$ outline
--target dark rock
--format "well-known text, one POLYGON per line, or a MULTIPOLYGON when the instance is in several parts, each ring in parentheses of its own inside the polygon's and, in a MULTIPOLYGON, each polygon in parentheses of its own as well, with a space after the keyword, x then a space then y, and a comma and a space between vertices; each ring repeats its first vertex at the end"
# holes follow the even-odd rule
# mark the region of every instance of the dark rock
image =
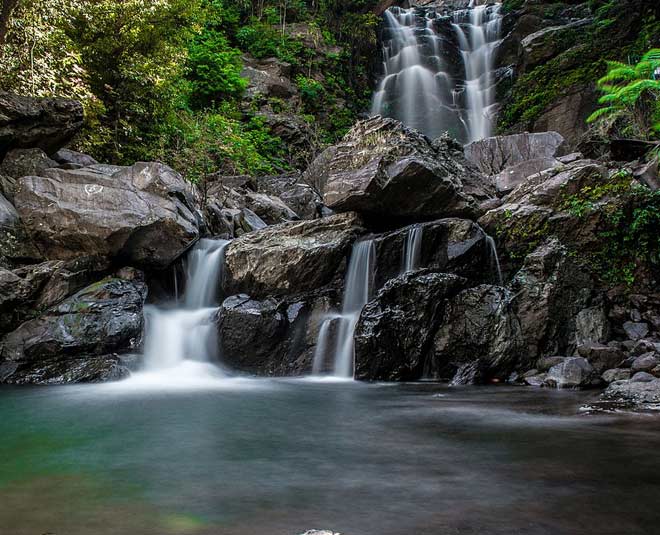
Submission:
POLYGON ((17 182, 14 178, 4 175, 0 174, 0 195, 2 195, 8 200, 12 203, 17 187, 17 182))
POLYGON ((524 380, 525 384, 536 387, 540 387, 545 386, 547 378, 547 373, 541 373, 525 377, 524 380))
POLYGON ((492 188, 462 157, 459 149, 445 140, 437 140, 432 144, 426 137, 394 120, 375 117, 356 124, 340 143, 324 152, 312 166, 316 171, 315 183, 323 184, 323 200, 329 208, 339 211, 355 211, 378 217, 407 219, 412 221, 452 216, 474 217, 479 213, 478 202, 491 197, 492 188))
POLYGON ((299 216, 280 199, 274 196, 263 193, 258 193, 249 189, 240 188, 236 189, 224 186, 220 183, 210 185, 206 195, 207 203, 216 201, 225 208, 242 210, 246 208, 257 215, 259 218, 267 224, 274 224, 291 221, 300 220, 299 216))
POLYGON ((420 378, 424 371, 424 366, 433 342, 433 336, 442 317, 445 301, 457 293, 465 285, 465 279, 452 275, 419 271, 405 274, 389 281, 363 309, 355 331, 355 377, 359 379, 374 380, 410 380, 420 378))
POLYGON ((648 153, 659 146, 660 144, 656 142, 647 141, 636 139, 612 139, 610 142, 610 154, 615 161, 620 161, 629 162, 642 158, 648 153))
POLYGON ((227 294, 248 293, 256 299, 268 296, 306 292, 326 285, 334 278, 357 235, 362 232, 360 219, 354 213, 347 213, 316 220, 281 224, 242 236, 231 242, 225 251, 226 263, 225 289, 227 294))
POLYGON ((593 344, 601 344, 606 342, 610 336, 610 328, 608 320, 602 306, 596 306, 583 309, 579 312, 575 318, 575 343, 577 346, 593 344))
POLYGON ((52 155, 52 159, 61 164, 75 164, 84 167, 98 164, 99 162, 90 156, 79 152, 68 149, 61 149, 52 155))
POLYGON ((9 151, 4 158, 0 167, 0 173, 16 179, 26 176, 40 175, 47 169, 58 166, 58 163, 47 156, 45 152, 40 149, 31 148, 33 149, 14 149, 9 151))
POLYGON ((646 353, 636 358, 632 363, 631 368, 631 372, 634 374, 641 371, 644 372, 651 372, 654 368, 660 364, 660 359, 658 353, 646 353))
POLYGON ((6 336, 0 344, 0 360, 5 371, 3 381, 13 383, 37 382, 42 383, 96 380, 123 375, 116 357, 106 355, 134 350, 140 345, 143 325, 142 307, 146 294, 146 285, 140 281, 109 277, 83 289, 61 303, 50 308, 36 318, 28 321, 6 336))
POLYGON ((601 377, 605 383, 609 384, 616 381, 628 380, 631 375, 630 369, 615 368, 607 370, 603 373, 601 377))
POLYGON ((264 176, 257 179, 257 190, 279 198, 302 219, 316 219, 319 215, 318 205, 321 203, 321 197, 310 184, 305 183, 303 178, 299 175, 280 175, 276 176, 264 176))
POLYGON ((479 360, 473 362, 462 364, 457 370, 450 382, 450 386, 485 384, 488 379, 488 372, 483 362, 479 360))
POLYGON ((586 358, 593 367, 597 374, 602 374, 606 370, 617 367, 624 359, 624 355, 619 349, 600 344, 591 344, 589 345, 582 345, 578 346, 577 351, 580 356, 586 358))
POLYGON ((441 377, 451 377, 464 364, 479 361, 484 371, 481 375, 486 379, 498 378, 504 380, 514 369, 529 368, 528 357, 523 351, 520 325, 511 305, 512 295, 508 290, 496 286, 482 285, 464 290, 448 302, 445 308, 440 327, 434 339, 431 361, 432 376, 441 377))
POLYGON ((274 58, 268 58, 260 60, 255 59, 249 56, 243 56, 244 67, 240 75, 248 80, 247 97, 251 99, 270 98, 290 99, 298 93, 297 88, 290 78, 291 74, 291 65, 274 58))
POLYGON ((20 188, 15 197, 15 204, 28 234, 47 259, 67 259, 78 256, 104 256, 123 259, 127 262, 147 267, 163 268, 169 265, 198 239, 200 219, 195 207, 196 203, 191 186, 178 174, 165 165, 157 163, 137 163, 110 176, 102 174, 89 168, 78 170, 48 169, 42 177, 29 176, 20 179, 20 188))
POLYGON ((601 397, 605 400, 629 403, 634 405, 653 404, 660 403, 660 379, 653 378, 653 380, 640 382, 631 381, 616 381, 610 384, 601 397))
POLYGON ((505 167, 506 168, 494 176, 493 180, 498 193, 508 193, 527 180, 531 176, 542 172, 546 170, 559 167, 561 164, 557 159, 545 157, 546 158, 537 158, 524 161, 514 165, 505 167))
POLYGON ((556 365, 562 363, 566 357, 558 356, 551 356, 549 357, 545 357, 541 358, 536 362, 535 366, 539 372, 547 372, 551 368, 556 365))
POLYGON ((556 132, 539 132, 537 133, 527 133, 504 136, 496 136, 473 142, 465 146, 464 150, 466 159, 475 165, 484 173, 488 175, 497 175, 506 169, 531 161, 554 161, 554 157, 564 140, 562 136, 556 132))
POLYGON ((642 371, 638 371, 637 373, 634 373, 630 379, 630 381, 634 383, 638 383, 643 382, 641 383, 651 382, 655 380, 656 378, 652 375, 646 372, 642 371))
POLYGON ((623 328, 627 336, 632 340, 639 340, 645 337, 649 332, 648 324, 641 322, 629 322, 631 321, 623 323, 623 328))
POLYGON ((589 387, 597 385, 599 380, 598 375, 586 359, 579 357, 567 357, 563 362, 552 367, 549 371, 545 382, 549 386, 559 388, 574 388, 589 387))
POLYGON ((83 109, 81 103, 73 100, 58 98, 35 98, 17 95, 6 92, 0 90, 0 158, 11 148, 39 148, 49 153, 55 152, 74 136, 80 129, 83 123, 83 109))

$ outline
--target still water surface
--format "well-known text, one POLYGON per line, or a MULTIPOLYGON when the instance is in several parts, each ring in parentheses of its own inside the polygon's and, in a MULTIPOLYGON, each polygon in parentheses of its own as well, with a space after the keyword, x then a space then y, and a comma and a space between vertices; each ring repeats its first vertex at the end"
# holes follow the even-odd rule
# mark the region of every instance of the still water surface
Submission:
POLYGON ((583 415, 577 409, 596 394, 515 388, 448 388, 437 384, 377 385, 296 381, 227 380, 194 389, 141 388, 112 385, 0 389, 0 534, 5 535, 169 535, 294 535, 312 528, 332 529, 347 535, 585 535, 660 534, 660 417, 652 415, 583 415))

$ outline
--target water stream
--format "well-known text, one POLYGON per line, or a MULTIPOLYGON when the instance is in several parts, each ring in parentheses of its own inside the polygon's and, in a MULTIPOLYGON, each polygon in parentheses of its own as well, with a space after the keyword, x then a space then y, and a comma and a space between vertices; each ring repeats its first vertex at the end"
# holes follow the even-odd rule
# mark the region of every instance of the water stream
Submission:
POLYGON ((409 228, 405 239, 403 260, 403 273, 411 272, 420 266, 422 240, 423 238, 423 227, 416 225, 414 225, 409 228))

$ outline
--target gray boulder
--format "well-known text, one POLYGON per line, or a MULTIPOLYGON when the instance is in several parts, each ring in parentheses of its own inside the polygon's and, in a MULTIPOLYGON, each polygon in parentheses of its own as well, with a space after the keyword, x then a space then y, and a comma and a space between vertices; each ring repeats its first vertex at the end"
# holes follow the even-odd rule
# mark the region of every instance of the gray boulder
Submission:
POLYGON ((636 358, 632 363, 631 367, 631 371, 634 375, 637 372, 652 372, 660 363, 660 359, 658 354, 653 352, 649 352, 642 355, 636 358))
POLYGON ((528 160, 506 167, 492 178, 498 193, 502 194, 510 192, 533 175, 538 174, 546 170, 555 168, 560 166, 561 164, 556 158, 545 157, 528 160))
POLYGON ((0 90, 0 158, 11 148, 39 148, 49 153, 55 152, 73 137, 81 129, 83 122, 83 108, 80 102, 73 100, 61 98, 36 98, 17 95, 0 90))
POLYGON ((51 158, 59 164, 71 164, 78 165, 82 167, 85 167, 98 164, 99 162, 89 155, 68 149, 64 148, 52 154, 51 158))
POLYGON ((16 179, 26 176, 36 175, 39 176, 47 169, 59 166, 57 162, 49 158, 43 150, 35 148, 29 149, 14 149, 9 151, 4 158, 0 167, 0 173, 16 179))
POLYGON ((295 213, 302 219, 316 219, 319 215, 319 206, 321 202, 321 197, 314 189, 311 185, 305 182, 302 176, 298 175, 277 175, 275 176, 266 176, 257 178, 257 191, 279 198, 295 213))
POLYGON ((442 317, 446 301, 463 288, 466 281, 454 275, 419 271, 405 274, 398 278, 390 280, 363 309, 355 330, 355 378, 367 380, 412 380, 421 378, 433 340, 433 336, 442 317))
POLYGON ((624 361, 624 355, 622 351, 616 347, 609 346, 601 344, 590 344, 588 345, 582 345, 577 347, 577 353, 589 361, 597 373, 601 374, 606 370, 617 367, 624 361))
POLYGON ((660 403, 660 379, 654 378, 653 380, 641 382, 629 381, 616 381, 610 384, 601 396, 605 401, 613 401, 627 404, 638 405, 643 408, 644 404, 655 404, 660 403))
POLYGON ((545 380, 545 384, 552 387, 560 388, 579 388, 596 386, 600 380, 594 369, 587 360, 581 357, 567 357, 563 362, 551 367, 545 380))
POLYGON ((232 241, 225 251, 226 265, 225 289, 227 294, 246 293, 257 299, 268 296, 301 293, 317 289, 331 282, 345 258, 353 241, 362 231, 360 218, 355 213, 346 213, 316 220, 280 224, 252 233, 246 234, 232 241))
POLYGON ((631 375, 630 369, 618 368, 614 368, 605 371, 601 377, 605 383, 609 384, 617 381, 628 380, 631 375))
POLYGON ((623 324, 623 328, 625 332, 629 339, 634 340, 639 340, 644 338, 649 332, 649 328, 647 323, 641 322, 634 322, 628 321, 623 324))
POLYGON ((143 326, 142 308, 147 290, 140 273, 133 270, 126 270, 119 276, 106 278, 81 290, 61 303, 48 309, 36 318, 24 323, 0 342, 1 381, 11 383, 44 383, 98 380, 117 377, 124 373, 118 367, 118 360, 114 353, 133 351, 140 346, 143 326))
POLYGON ((653 382, 656 378, 649 373, 643 371, 639 371, 630 377, 630 382, 635 383, 642 383, 653 382))
POLYGON ((312 167, 317 174, 314 181, 322 186, 324 203, 330 208, 339 211, 355 211, 379 217, 420 220, 453 216, 477 217, 479 202, 492 197, 490 185, 464 159, 459 149, 448 140, 432 143, 423 135, 392 119, 375 117, 356 124, 340 143, 328 149, 312 167))
POLYGON ((481 380, 499 379, 504 380, 516 369, 530 369, 529 355, 524 352, 521 327, 512 307, 512 294, 505 288, 488 285, 482 285, 464 290, 448 302, 443 314, 440 327, 434 339, 431 360, 432 374, 438 377, 452 377, 465 364, 479 362, 479 373, 477 377, 481 380))
POLYGON ((79 256, 96 255, 122 259, 129 263, 152 268, 163 268, 169 265, 194 243, 199 235, 200 218, 195 207, 196 203, 193 190, 178 173, 161 163, 137 163, 110 176, 88 168, 76 170, 48 169, 42 177, 30 176, 20 179, 18 192, 15 197, 15 206, 30 237, 47 259, 68 259, 79 256))

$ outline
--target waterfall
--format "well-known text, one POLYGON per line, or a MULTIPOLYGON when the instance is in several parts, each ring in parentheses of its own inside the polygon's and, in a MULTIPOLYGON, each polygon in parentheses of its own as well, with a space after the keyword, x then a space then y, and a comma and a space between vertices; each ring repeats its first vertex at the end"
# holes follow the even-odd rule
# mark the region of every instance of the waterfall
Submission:
POLYGON ((392 7, 385 12, 382 33, 382 77, 374 94, 371 113, 395 118, 433 138, 448 132, 461 141, 468 142, 487 137, 491 134, 496 109, 493 73, 496 48, 499 44, 501 23, 500 4, 476 5, 475 0, 471 0, 469 7, 452 13, 449 23, 450 31, 442 33, 442 26, 446 18, 429 9, 392 7))
POLYGON ((352 378, 354 374, 354 332, 362 309, 369 299, 373 285, 375 254, 375 246, 373 240, 365 240, 356 243, 353 247, 348 267, 345 284, 343 301, 341 313, 328 314, 321 326, 314 358, 313 372, 316 376, 322 372, 328 354, 332 355, 332 375, 342 378, 352 378))
POLYGON ((422 239, 423 235, 423 227, 416 225, 409 227, 404 243, 403 274, 412 271, 419 267, 420 263, 422 239))
POLYGON ((494 239, 490 236, 486 234, 486 240, 490 249, 491 263, 491 268, 494 268, 497 274, 497 281, 500 286, 503 286, 503 279, 499 257, 497 252, 496 245, 494 239))
POLYGON ((195 363, 209 363, 217 358, 217 347, 215 318, 218 302, 218 289, 221 282, 225 248, 229 242, 225 240, 204 239, 199 241, 189 254, 185 272, 186 280, 182 305, 177 304, 174 309, 167 309, 154 306, 145 306, 146 326, 145 335, 144 370, 150 372, 180 373, 180 366, 195 363))

